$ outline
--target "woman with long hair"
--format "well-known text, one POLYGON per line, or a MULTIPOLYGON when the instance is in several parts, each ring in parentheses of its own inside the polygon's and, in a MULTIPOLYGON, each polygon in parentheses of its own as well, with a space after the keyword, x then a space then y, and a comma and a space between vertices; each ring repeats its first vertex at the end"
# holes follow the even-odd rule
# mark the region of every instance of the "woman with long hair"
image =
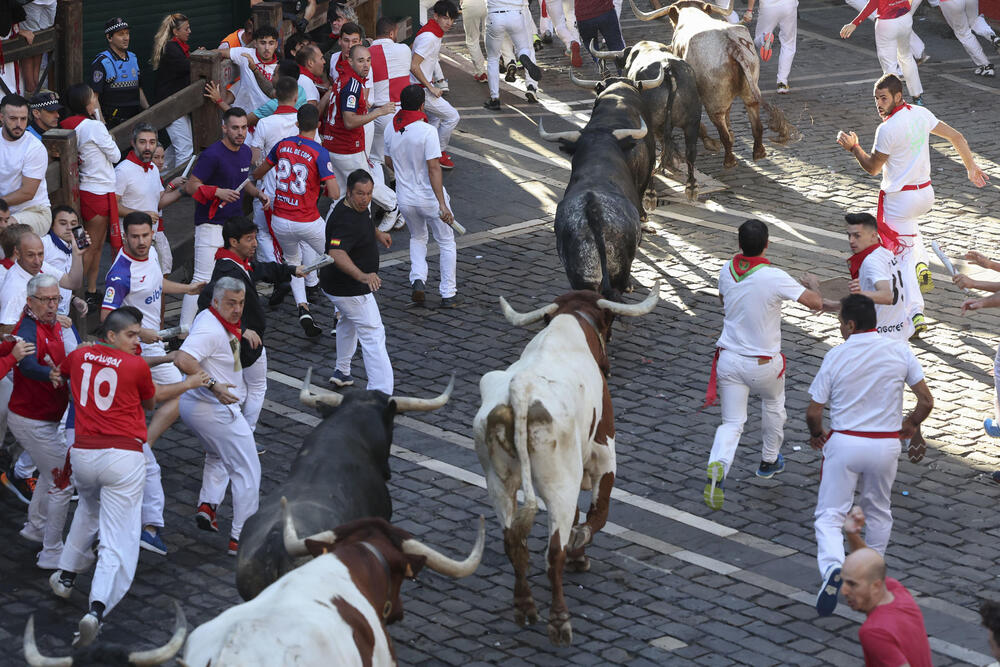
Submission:
POLYGON ((99 307, 101 299, 96 289, 102 248, 111 222, 111 242, 115 252, 122 247, 121 230, 118 223, 118 204, 116 196, 116 177, 114 166, 121 158, 120 151, 100 118, 98 95, 85 83, 79 83, 69 88, 63 101, 70 112, 69 116, 59 123, 61 128, 75 130, 80 161, 79 175, 81 211, 85 229, 93 242, 84 252, 83 265, 88 306, 99 307))
MULTIPOLYGON (((190 22, 184 14, 174 13, 164 17, 155 35, 153 44, 151 62, 157 73, 154 98, 157 103, 190 85, 190 49, 188 42, 191 32, 190 22)), ((168 163, 171 167, 186 163, 191 157, 193 150, 192 130, 190 117, 186 115, 172 122, 166 129, 171 141, 172 159, 168 159, 168 163)))

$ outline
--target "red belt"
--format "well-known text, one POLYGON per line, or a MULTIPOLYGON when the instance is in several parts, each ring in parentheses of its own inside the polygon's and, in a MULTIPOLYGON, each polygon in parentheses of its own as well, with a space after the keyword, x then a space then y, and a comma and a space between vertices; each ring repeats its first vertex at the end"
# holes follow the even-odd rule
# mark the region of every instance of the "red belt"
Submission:
POLYGON ((835 430, 831 433, 839 433, 850 436, 880 439, 900 438, 901 436, 899 431, 887 432, 874 432, 847 430, 835 430))
MULTIPOLYGON (((877 222, 877 229, 883 245, 895 254, 900 254, 905 248, 910 247, 910 244, 905 244, 900 241, 900 234, 891 228, 885 223, 884 216, 884 202, 886 194, 885 190, 880 190, 878 199, 876 216, 877 222)), ((914 184, 903 186, 900 191, 910 191, 922 189, 930 186, 932 181, 928 180, 927 182, 920 184, 914 184)))
MULTIPOLYGON (((706 392, 706 399, 701 409, 714 405, 718 399, 717 390, 717 366, 720 353, 724 348, 718 347, 715 352, 711 368, 709 383, 706 392)), ((777 377, 780 378, 784 375, 787 365, 787 359, 782 352, 782 368, 777 377)), ((763 361, 770 361, 774 357, 759 355, 740 355, 743 356, 750 356, 763 361)))

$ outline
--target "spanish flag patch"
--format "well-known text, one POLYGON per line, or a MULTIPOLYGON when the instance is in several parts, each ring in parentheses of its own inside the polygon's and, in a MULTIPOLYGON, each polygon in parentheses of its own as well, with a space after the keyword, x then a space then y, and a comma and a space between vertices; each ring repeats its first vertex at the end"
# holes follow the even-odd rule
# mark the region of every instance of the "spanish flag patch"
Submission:
POLYGON ((333 247, 339 247, 341 244, 341 240, 332 238, 329 240, 329 244, 333 247))

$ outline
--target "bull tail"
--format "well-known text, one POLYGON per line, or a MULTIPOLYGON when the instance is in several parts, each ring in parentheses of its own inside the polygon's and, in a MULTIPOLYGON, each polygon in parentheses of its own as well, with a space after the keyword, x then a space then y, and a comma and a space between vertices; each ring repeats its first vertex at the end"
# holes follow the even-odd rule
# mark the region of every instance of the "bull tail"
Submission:
POLYGON ((524 504, 517 509, 512 520, 512 536, 519 542, 526 539, 530 532, 533 521, 538 509, 538 501, 533 487, 531 462, 528 447, 528 427, 529 413, 538 403, 533 403, 530 409, 527 403, 528 399, 528 392, 514 390, 510 391, 510 400, 514 415, 514 438, 515 452, 520 464, 521 474, 521 485, 524 496, 524 504))
POLYGON ((738 64, 743 74, 744 86, 749 93, 752 101, 757 104, 761 103, 762 97, 758 83, 759 73, 759 63, 753 43, 749 42, 749 50, 743 44, 729 41, 729 54, 738 64))
POLYGON ((606 299, 620 301, 620 293, 612 287, 607 265, 607 253, 601 221, 602 210, 595 194, 591 191, 586 193, 585 216, 597 249, 602 276, 599 291, 606 299))
POLYGON ((768 117, 768 129, 779 135, 773 140, 777 143, 782 144, 797 141, 802 137, 799 132, 787 119, 784 113, 780 108, 765 101, 762 101, 763 108, 767 111, 768 117))

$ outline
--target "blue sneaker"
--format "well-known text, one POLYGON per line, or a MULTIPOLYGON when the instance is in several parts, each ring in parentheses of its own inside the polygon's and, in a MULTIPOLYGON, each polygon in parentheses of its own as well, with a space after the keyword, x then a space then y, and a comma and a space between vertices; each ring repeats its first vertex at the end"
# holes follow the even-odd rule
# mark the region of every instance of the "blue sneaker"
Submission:
POLYGON ((824 581, 817 595, 816 604, 816 610, 819 616, 824 617, 832 615, 837 605, 839 592, 842 584, 841 567, 837 566, 831 566, 824 577, 824 581))
POLYGON ((144 549, 163 556, 167 555, 167 547, 160 534, 158 528, 155 533, 150 533, 147 529, 142 529, 140 537, 140 547, 144 549))
POLYGON ((354 383, 352 376, 343 373, 336 369, 330 378, 330 382, 341 388, 353 385, 354 383))
POLYGON ((991 476, 992 480, 995 482, 1000 483, 1000 470, 996 471, 994 471, 991 476))
POLYGON ((705 487, 703 494, 704 500, 708 507, 713 510, 718 510, 722 508, 724 501, 724 464, 719 461, 709 462, 707 469, 707 477, 710 481, 705 487))
POLYGON ((983 424, 985 432, 990 436, 996 438, 1000 438, 1000 426, 995 418, 988 418, 984 420, 983 424))
POLYGON ((756 472, 756 476, 760 478, 769 479, 784 470, 785 464, 783 456, 779 453, 776 460, 770 463, 762 461, 761 462, 756 472))

